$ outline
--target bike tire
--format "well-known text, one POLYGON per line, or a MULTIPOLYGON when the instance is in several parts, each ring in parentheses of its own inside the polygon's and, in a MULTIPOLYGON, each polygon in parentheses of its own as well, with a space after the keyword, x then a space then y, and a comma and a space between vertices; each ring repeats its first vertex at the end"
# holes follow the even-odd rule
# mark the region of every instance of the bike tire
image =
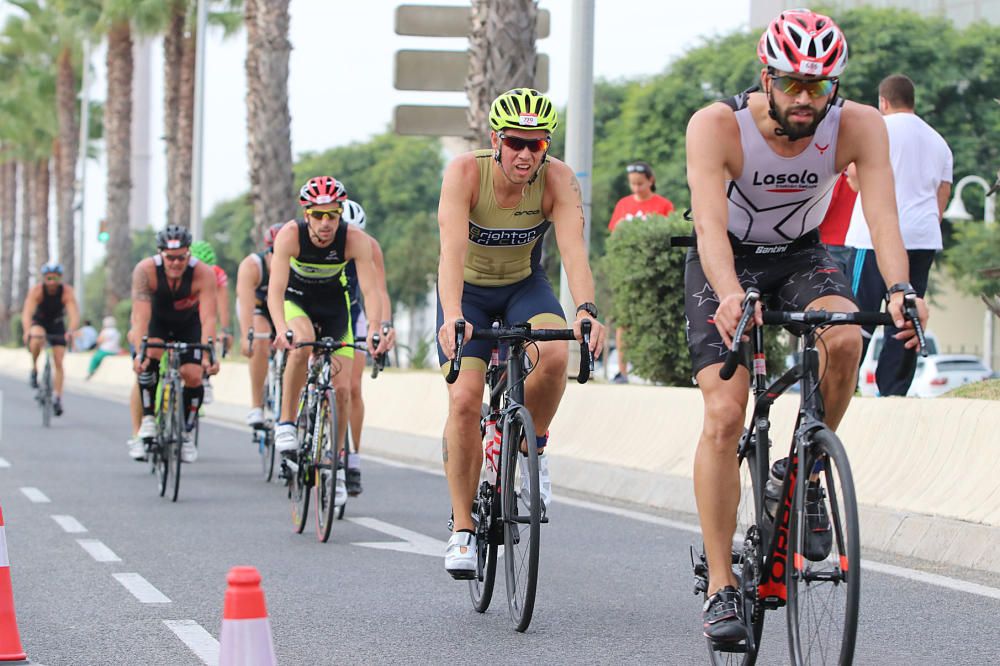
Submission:
POLYGON ((524 632, 530 624, 533 612, 537 585, 541 515, 537 447, 533 422, 526 408, 519 406, 507 413, 503 423, 501 474, 502 517, 504 526, 504 555, 508 604, 511 619, 517 631, 524 632), (527 498, 520 496, 520 468, 518 461, 522 437, 526 443, 528 454, 524 459, 529 494, 527 498))
POLYGON ((266 483, 270 483, 273 477, 275 458, 274 435, 273 424, 269 424, 266 428, 257 430, 255 436, 257 440, 262 469, 263 478, 266 483))
POLYGON ((42 387, 42 421, 43 427, 51 427, 51 421, 53 413, 53 400, 52 373, 49 361, 46 358, 46 363, 43 370, 42 387))
MULTIPOLYGON (((831 535, 830 553, 821 561, 816 551, 809 558, 809 548, 804 545, 809 528, 805 507, 793 506, 790 522, 789 564, 786 578, 788 594, 787 617, 790 651, 793 663, 830 663, 851 664, 854 655, 860 596, 860 549, 857 504, 852 474, 844 446, 833 432, 825 428, 821 428, 808 435, 811 445, 807 447, 806 469, 811 471, 818 460, 824 466, 819 475, 819 483, 826 496, 819 500, 827 512, 831 535)), ((796 506, 806 494, 797 487, 795 497, 796 506)), ((810 515, 825 525, 814 510, 810 515)))
MULTIPOLYGON (((476 528, 477 550, 478 556, 477 575, 469 581, 469 590, 474 609, 482 614, 489 608, 492 598, 496 576, 496 570, 499 551, 499 540, 490 536, 498 522, 500 512, 494 488, 486 482, 486 461, 484 457, 479 490, 473 506, 473 513, 478 518, 476 528)), ((483 403, 481 411, 481 437, 486 438, 485 422, 490 412, 489 405, 483 403)))
POLYGON ((180 393, 175 386, 171 393, 170 413, 172 422, 168 454, 169 462, 172 474, 171 495, 171 501, 175 503, 178 499, 182 464, 181 453, 185 428, 183 412, 183 403, 180 393))
POLYGON ((302 409, 297 422, 297 432, 299 444, 297 462, 298 468, 291 473, 289 492, 289 497, 292 503, 292 515, 294 531, 300 534, 304 531, 308 515, 311 479, 309 453, 301 444, 307 439, 309 432, 309 418, 306 412, 302 409))
POLYGON ((335 505, 336 479, 338 463, 338 457, 336 453, 336 411, 332 408, 327 396, 323 395, 319 399, 318 417, 314 430, 315 435, 314 456, 315 481, 313 485, 316 510, 316 530, 318 540, 324 543, 328 541, 333 523, 338 509, 335 505))

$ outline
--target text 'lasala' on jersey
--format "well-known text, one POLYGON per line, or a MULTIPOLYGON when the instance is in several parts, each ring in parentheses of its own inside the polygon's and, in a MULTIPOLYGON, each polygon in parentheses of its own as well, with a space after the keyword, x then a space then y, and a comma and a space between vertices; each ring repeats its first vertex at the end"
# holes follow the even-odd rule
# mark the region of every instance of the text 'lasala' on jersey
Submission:
POLYGON ((766 173, 762 174, 758 171, 754 171, 752 185, 769 188, 768 191, 777 192, 799 192, 817 187, 820 179, 818 174, 804 169, 801 173, 766 173), (769 189, 771 188, 782 188, 780 189, 769 189))
POLYGON ((470 220, 469 225, 469 241, 477 245, 494 247, 509 246, 523 246, 532 243, 541 236, 546 226, 544 221, 534 227, 523 229, 502 229, 481 227, 470 220))

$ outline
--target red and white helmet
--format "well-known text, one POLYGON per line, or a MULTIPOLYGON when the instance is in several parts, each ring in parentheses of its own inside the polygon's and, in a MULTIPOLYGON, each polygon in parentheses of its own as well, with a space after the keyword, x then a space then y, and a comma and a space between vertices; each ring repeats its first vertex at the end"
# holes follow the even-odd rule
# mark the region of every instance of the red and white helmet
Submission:
POLYGON ((284 226, 284 223, 277 223, 270 226, 264 233, 263 241, 266 249, 271 250, 273 247, 276 237, 284 226))
POLYGON ((347 193, 342 183, 330 176, 321 176, 312 178, 305 183, 300 190, 299 203, 303 208, 315 205, 324 205, 342 202, 347 199, 347 193))
POLYGON ((758 57, 767 66, 780 71, 818 77, 837 77, 844 71, 848 58, 848 45, 842 32, 830 17, 805 9, 792 9, 783 12, 771 22, 761 37, 758 46, 758 57))

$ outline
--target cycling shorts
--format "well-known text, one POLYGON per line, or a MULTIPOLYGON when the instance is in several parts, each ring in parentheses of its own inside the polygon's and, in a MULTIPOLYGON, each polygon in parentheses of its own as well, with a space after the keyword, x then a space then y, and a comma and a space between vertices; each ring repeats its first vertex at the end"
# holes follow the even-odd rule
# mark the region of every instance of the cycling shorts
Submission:
MULTIPOLYGON (((157 318, 154 313, 149 325, 147 334, 148 338, 157 338, 167 342, 176 342, 201 343, 201 322, 199 317, 195 316, 186 321, 169 323, 157 318)), ((197 349, 191 349, 180 352, 180 365, 193 364, 201 364, 203 350, 197 349)))
MULTIPOLYGON (((537 270, 524 279, 509 285, 487 287, 463 283, 462 310, 465 319, 476 329, 490 328, 497 318, 508 324, 529 323, 535 328, 566 328, 565 315, 548 279, 543 271, 537 270)), ((494 342, 486 340, 468 340, 463 349, 462 370, 472 369, 484 372, 489 361, 494 342)), ((447 373, 449 362, 438 342, 438 358, 443 372, 447 373)), ((437 330, 441 328, 445 320, 438 293, 437 308, 437 330)))
POLYGON ((40 318, 33 318, 31 322, 32 326, 41 326, 45 331, 46 340, 50 346, 66 346, 66 331, 64 319, 48 320, 40 318))
MULTIPOLYGON (((841 296, 856 304, 848 280, 837 263, 818 240, 818 234, 811 234, 788 245, 733 245, 735 270, 743 288, 756 287, 761 293, 764 307, 776 310, 804 311, 817 298, 833 295, 841 296)), ((714 316, 720 302, 704 274, 696 249, 692 248, 687 255, 685 270, 685 314, 687 322, 687 340, 694 376, 707 366, 723 362, 727 350, 714 322, 714 316)))
MULTIPOLYGON (((297 317, 306 317, 311 323, 314 329, 317 340, 327 337, 346 343, 353 343, 355 340, 352 329, 349 302, 345 291, 342 297, 335 291, 328 300, 306 305, 299 301, 289 299, 287 292, 284 304, 284 313, 286 322, 290 322, 297 317), (341 298, 341 305, 334 305, 341 298)), ((352 347, 337 349, 333 355, 353 359, 355 351, 352 347)))

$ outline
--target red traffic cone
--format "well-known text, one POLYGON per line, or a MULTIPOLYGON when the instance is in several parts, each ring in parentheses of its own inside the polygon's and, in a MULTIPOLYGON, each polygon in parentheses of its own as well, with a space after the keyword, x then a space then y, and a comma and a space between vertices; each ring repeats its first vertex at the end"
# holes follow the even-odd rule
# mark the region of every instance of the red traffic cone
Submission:
POLYGON ((2 508, 0 508, 0 662, 6 663, 27 663, 26 656, 20 641, 15 612, 6 541, 2 508))
POLYGON ((234 566, 227 576, 228 587, 225 596, 219 660, 219 666, 276 666, 276 660, 264 594, 260 586, 261 577, 257 569, 251 566, 234 566))

